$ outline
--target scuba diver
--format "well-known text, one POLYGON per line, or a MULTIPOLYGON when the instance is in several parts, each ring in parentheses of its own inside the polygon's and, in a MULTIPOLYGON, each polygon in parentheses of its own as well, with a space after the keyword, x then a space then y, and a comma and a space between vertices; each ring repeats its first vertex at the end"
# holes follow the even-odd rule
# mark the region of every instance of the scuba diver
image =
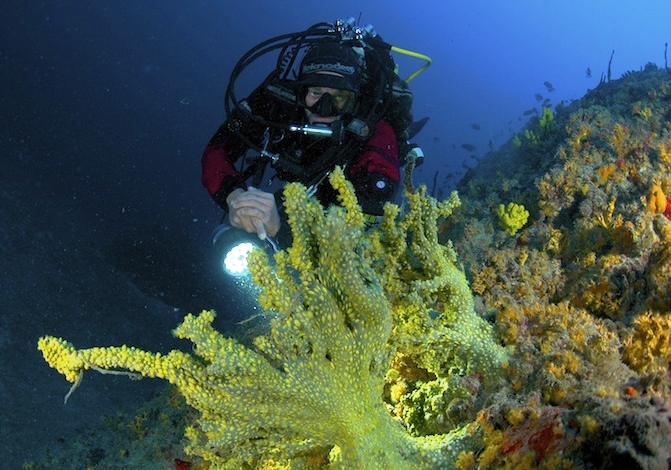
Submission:
POLYGON ((428 57, 389 45, 369 26, 361 29, 352 18, 331 24, 320 23, 302 32, 277 37, 261 43, 242 57, 234 69, 227 89, 225 102, 227 118, 210 140, 202 157, 202 183, 214 201, 224 210, 228 220, 215 233, 215 244, 220 234, 232 228, 269 241, 276 250, 278 245, 288 246, 290 237, 279 191, 259 189, 263 181, 301 182, 326 207, 337 202, 335 192, 328 183, 327 176, 339 164, 352 184, 368 223, 374 225, 382 216, 384 203, 394 200, 401 180, 401 168, 409 157, 417 166, 423 159, 422 151, 408 140, 421 128, 428 118, 412 124, 412 96, 407 83, 432 62, 428 57), (274 70, 245 99, 237 100, 235 85, 243 70, 260 57, 281 48, 274 70), (395 73, 395 63, 389 51, 401 52, 426 61, 425 65, 404 81, 395 73))

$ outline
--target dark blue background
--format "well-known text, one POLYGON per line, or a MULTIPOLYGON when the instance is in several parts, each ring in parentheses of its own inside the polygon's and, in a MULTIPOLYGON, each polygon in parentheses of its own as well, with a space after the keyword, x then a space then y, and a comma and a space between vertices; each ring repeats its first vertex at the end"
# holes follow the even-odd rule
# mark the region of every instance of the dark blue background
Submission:
MULTIPOLYGON (((142 212, 141 206, 166 211, 168 216, 210 221, 214 209, 199 188, 199 153, 223 117, 223 93, 231 68, 243 52, 262 40, 291 31, 299 31, 316 22, 361 15, 361 24, 371 23, 390 43, 431 56, 435 64, 412 82, 416 117, 431 116, 431 120, 418 139, 429 159, 417 176, 428 183, 435 172, 460 171, 462 163, 474 164, 461 144, 472 143, 480 155, 488 150, 490 141, 497 147, 523 124, 522 111, 539 105, 533 96, 538 93, 555 103, 580 97, 604 75, 613 49, 613 77, 651 61, 663 65, 664 42, 669 41, 663 18, 669 18, 671 5, 663 1, 645 1, 629 8, 625 2, 541 2, 526 0, 511 2, 478 1, 465 3, 434 0, 409 3, 394 1, 269 2, 260 0, 179 2, 170 0, 127 3, 108 1, 11 2, 3 14, 1 57, 2 71, 2 110, 10 119, 5 132, 29 146, 66 152, 80 164, 91 185, 77 190, 113 191, 117 197, 106 197, 103 202, 112 213, 119 211, 142 212), (550 81, 556 90, 550 94, 542 83, 550 81), (122 179, 123 195, 114 180, 122 179), (587 68, 592 70, 591 80, 584 75, 587 68)), ((411 72, 420 62, 400 58, 402 76, 411 72)))

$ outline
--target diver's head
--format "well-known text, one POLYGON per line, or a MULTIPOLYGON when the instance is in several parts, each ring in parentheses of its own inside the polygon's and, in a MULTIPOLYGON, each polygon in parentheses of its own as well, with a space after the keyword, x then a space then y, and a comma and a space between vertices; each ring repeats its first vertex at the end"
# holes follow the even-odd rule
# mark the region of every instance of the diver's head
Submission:
POLYGON ((350 47, 336 42, 324 42, 312 46, 306 53, 301 63, 298 81, 300 87, 299 96, 306 109, 306 113, 311 123, 330 123, 343 114, 350 114, 354 112, 362 74, 362 57, 350 47))

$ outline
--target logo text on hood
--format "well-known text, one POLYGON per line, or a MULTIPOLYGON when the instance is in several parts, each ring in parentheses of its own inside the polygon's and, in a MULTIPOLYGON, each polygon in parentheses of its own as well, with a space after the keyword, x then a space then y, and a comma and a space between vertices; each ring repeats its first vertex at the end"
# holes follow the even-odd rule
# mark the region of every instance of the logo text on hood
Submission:
POLYGON ((302 68, 302 73, 311 73, 323 71, 335 72, 343 74, 352 75, 355 73, 355 67, 348 65, 341 64, 340 61, 336 63, 316 63, 304 65, 302 68))

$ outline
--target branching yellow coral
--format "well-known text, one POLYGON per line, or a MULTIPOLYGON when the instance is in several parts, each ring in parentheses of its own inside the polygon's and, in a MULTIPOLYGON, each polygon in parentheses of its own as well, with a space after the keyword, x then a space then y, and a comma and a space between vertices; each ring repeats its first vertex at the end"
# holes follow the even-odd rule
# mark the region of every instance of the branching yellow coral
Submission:
POLYGON ((658 149, 659 157, 662 162, 667 165, 671 164, 671 142, 667 141, 659 142, 657 149, 658 149))
POLYGON ((298 184, 289 185, 285 191, 286 207, 294 237, 293 246, 275 256, 275 271, 263 253, 255 252, 250 264, 255 280, 264 290, 259 300, 265 308, 276 311, 267 334, 256 338, 252 350, 212 329, 213 311, 187 316, 174 332, 177 337, 190 340, 195 346, 193 353, 173 351, 165 355, 142 351, 128 346, 78 350, 64 340, 45 336, 38 345, 48 363, 76 384, 85 369, 124 369, 171 381, 200 416, 196 424, 186 430, 188 454, 201 457, 215 468, 252 467, 264 459, 301 459, 310 449, 330 449, 331 468, 372 468, 415 469, 452 468, 459 452, 473 448, 474 434, 467 432, 467 423, 444 435, 414 439, 388 411, 381 397, 391 356, 399 350, 441 377, 450 377, 451 371, 478 371, 489 382, 498 376, 507 354, 494 341, 490 326, 474 313, 472 298, 464 275, 457 267, 454 249, 437 243, 437 217, 449 215, 458 202, 456 195, 441 203, 427 196, 424 187, 409 196, 410 211, 398 218, 399 209, 389 204, 379 230, 365 231, 361 212, 350 184, 337 169, 329 179, 340 195, 341 206, 325 210, 298 184))
POLYGON ((542 133, 546 133, 550 131, 553 126, 554 122, 554 114, 551 108, 547 107, 543 107, 542 111, 542 115, 539 122, 539 125, 542 133))
POLYGON ((612 132, 611 143, 615 151, 616 157, 621 158, 625 157, 629 150, 628 147, 628 140, 630 137, 630 132, 629 128, 625 125, 621 124, 616 124, 613 128, 612 132))
POLYGON ((648 312, 637 317, 630 331, 627 335, 624 342, 624 361, 637 371, 661 377, 668 375, 671 361, 671 315, 662 315, 648 312))
POLYGON ((583 144, 586 138, 590 136, 591 132, 591 127, 585 123, 581 123, 575 129, 571 124, 567 129, 571 135, 569 136, 568 144, 570 149, 575 152, 579 151, 583 144))

